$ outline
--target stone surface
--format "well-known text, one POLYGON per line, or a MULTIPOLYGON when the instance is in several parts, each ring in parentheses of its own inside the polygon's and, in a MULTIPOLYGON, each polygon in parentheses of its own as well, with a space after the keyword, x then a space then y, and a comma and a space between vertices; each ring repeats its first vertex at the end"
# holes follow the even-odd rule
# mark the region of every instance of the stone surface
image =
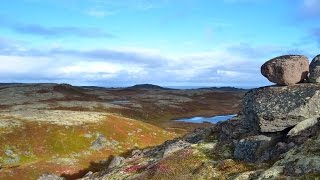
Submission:
POLYGON ((212 133, 213 129, 209 127, 210 128, 200 128, 193 131, 193 132, 186 135, 182 137, 183 140, 189 143, 193 143, 192 144, 201 142, 202 141, 206 138, 212 133))
POLYGON ((314 58, 310 64, 309 69, 310 72, 309 77, 309 82, 316 83, 320 83, 320 54, 318 55, 314 58))
POLYGON ((319 122, 318 118, 314 117, 316 118, 310 118, 303 121, 299 123, 293 128, 289 131, 287 135, 291 137, 299 135, 305 130, 315 125, 319 122))
POLYGON ((65 178, 59 176, 51 173, 46 173, 42 175, 37 179, 40 180, 65 180, 65 178))
POLYGON ((133 159, 137 159, 143 157, 144 155, 143 151, 140 150, 140 149, 136 149, 131 152, 131 157, 129 158, 133 159))
POLYGON ((95 150, 99 150, 105 147, 107 142, 107 141, 106 137, 102 134, 98 134, 96 140, 93 141, 91 146, 90 148, 95 150))
POLYGON ((180 140, 178 141, 177 141, 174 143, 169 144, 164 150, 163 157, 166 157, 171 154, 175 152, 185 148, 191 145, 190 143, 180 140))
POLYGON ((245 115, 247 123, 250 124, 252 129, 257 129, 261 132, 276 132, 281 131, 287 128, 294 126, 300 122, 309 118, 318 117, 320 112, 320 85, 308 83, 306 84, 299 84, 291 86, 273 86, 254 89, 248 92, 245 96, 243 102, 243 111, 245 115))
POLYGON ((216 125, 216 130, 214 131, 218 132, 218 137, 221 143, 222 142, 224 143, 222 144, 231 143, 235 139, 241 139, 246 137, 249 136, 257 135, 259 132, 257 131, 253 131, 253 130, 250 125, 250 123, 247 123, 246 120, 245 116, 241 115, 238 115, 230 120, 220 123, 216 125))
POLYGON ((320 174, 320 138, 319 127, 318 129, 318 134, 312 138, 307 139, 301 146, 296 146, 286 153, 284 157, 276 162, 273 166, 284 166, 284 174, 292 176, 299 176, 304 175, 309 173, 312 174, 320 174))
POLYGON ((261 175, 256 179, 260 180, 269 179, 274 179, 279 178, 279 177, 283 172, 283 166, 274 166, 270 168, 261 173, 261 175))
POLYGON ((125 160, 125 158, 120 156, 115 156, 111 161, 108 167, 108 169, 109 169, 122 165, 125 160))
POLYGON ((295 143, 293 144, 299 145, 303 144, 312 137, 316 136, 318 133, 320 129, 320 121, 317 122, 317 123, 305 129, 304 129, 296 134, 297 135, 292 136, 288 136, 288 142, 295 143))
POLYGON ((307 78, 309 69, 309 65, 308 58, 304 56, 300 55, 287 55, 283 56, 280 56, 272 59, 263 64, 261 68, 261 72, 263 76, 264 76, 270 81, 280 85, 292 85, 302 81, 307 78))
POLYGON ((259 171, 246 171, 248 172, 244 172, 237 175, 230 179, 235 180, 251 180, 259 178, 256 176, 260 175, 258 174, 262 172, 259 171))
POLYGON ((254 136, 246 138, 247 139, 242 139, 238 142, 236 143, 234 152, 234 156, 235 158, 249 162, 253 162, 257 161, 262 154, 264 150, 265 150, 273 145, 274 143, 271 137, 269 137, 262 135, 257 135, 259 136, 254 136))

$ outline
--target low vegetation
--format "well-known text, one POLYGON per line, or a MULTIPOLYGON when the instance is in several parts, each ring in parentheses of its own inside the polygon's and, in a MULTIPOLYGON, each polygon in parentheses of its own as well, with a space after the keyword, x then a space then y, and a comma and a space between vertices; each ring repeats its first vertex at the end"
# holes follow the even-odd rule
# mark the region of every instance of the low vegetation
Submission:
MULTIPOLYGON (((222 113, 233 114, 239 110, 240 99, 245 91, 231 91, 225 92, 217 89, 189 90, 176 90, 153 87, 137 87, 125 89, 111 89, 92 87, 76 87, 65 84, 4 84, 0 88, 0 179, 34 179, 44 172, 52 172, 70 179, 81 177, 89 171, 97 171, 105 167, 112 156, 128 153, 133 149, 159 145, 165 141, 177 137, 205 124, 193 125, 186 123, 179 123, 171 120, 181 117, 201 115, 206 116, 217 115, 222 113)), ((135 167, 127 171, 141 168, 135 167)))
POLYGON ((0 162, 2 170, 0 173, 0 179, 15 179, 18 177, 25 179, 34 179, 46 171, 54 172, 68 176, 77 175, 81 176, 90 170, 94 171, 99 170, 99 161, 108 159, 108 156, 113 155, 121 154, 136 148, 140 148, 157 145, 167 140, 175 137, 176 135, 151 125, 142 122, 129 119, 114 115, 107 115, 104 120, 97 123, 88 124, 77 126, 63 126, 41 122, 43 123, 33 122, 25 122, 20 126, 9 132, 2 132, 0 139, 0 162))

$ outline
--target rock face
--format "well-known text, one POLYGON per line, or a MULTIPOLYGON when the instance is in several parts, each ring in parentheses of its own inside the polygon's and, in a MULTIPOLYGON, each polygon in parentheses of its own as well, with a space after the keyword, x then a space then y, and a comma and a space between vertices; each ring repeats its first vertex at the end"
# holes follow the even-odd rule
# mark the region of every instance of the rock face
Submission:
POLYGON ((291 86, 282 86, 284 87, 275 86, 265 87, 251 90, 245 95, 243 105, 247 123, 251 125, 253 129, 257 129, 261 132, 276 132, 281 131, 287 128, 294 126, 300 122, 309 118, 315 117, 319 117, 320 111, 320 85, 314 84, 308 83, 310 84, 299 84, 291 86))
POLYGON ((314 58, 310 64, 309 69, 310 69, 309 82, 314 83, 320 83, 320 54, 318 55, 314 58))
POLYGON ((285 154, 285 156, 274 164, 274 166, 284 166, 284 174, 291 176, 301 176, 309 173, 314 174, 319 176, 320 170, 320 155, 319 151, 320 147, 320 138, 319 127, 318 129, 318 134, 312 138, 310 138, 306 139, 302 145, 293 148, 285 154))
POLYGON ((284 56, 280 56, 272 59, 268 61, 262 65, 261 70, 262 75, 266 77, 269 81, 273 82, 279 85, 292 85, 302 81, 307 78, 309 69, 309 65, 308 58, 304 56, 300 55, 286 55, 284 56))
POLYGON ((238 159, 247 161, 248 162, 253 162, 257 160, 262 154, 263 150, 273 145, 274 142, 273 142, 271 137, 268 137, 263 135, 259 135, 257 136, 249 137, 245 139, 241 139, 235 146, 234 157, 238 159))

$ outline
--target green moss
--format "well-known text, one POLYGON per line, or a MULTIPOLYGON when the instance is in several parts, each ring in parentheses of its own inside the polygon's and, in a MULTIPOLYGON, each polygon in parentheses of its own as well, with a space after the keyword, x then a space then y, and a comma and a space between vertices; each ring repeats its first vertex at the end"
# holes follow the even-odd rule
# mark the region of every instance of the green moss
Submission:
MULTIPOLYGON (((44 123, 24 121, 21 126, 10 130, 10 132, 0 135, 0 165, 6 159, 5 150, 9 148, 19 155, 19 162, 5 167, 17 166, 12 169, 13 180, 17 177, 35 177, 45 172, 51 172, 62 173, 67 170, 70 172, 74 171, 75 173, 81 170, 86 169, 90 166, 90 168, 96 168, 90 164, 106 158, 111 155, 117 155, 132 149, 136 146, 143 148, 149 146, 154 146, 160 144, 166 140, 174 138, 176 135, 172 133, 166 133, 163 129, 137 121, 113 115, 108 115, 105 120, 98 123, 86 124, 79 126, 73 126, 71 127, 44 123), (100 133, 106 136, 108 141, 115 141, 119 143, 112 148, 107 147, 97 151, 90 149, 92 142, 97 138, 95 133, 100 133), (62 167, 52 160, 59 158, 73 158, 78 162, 73 166, 62 167), (134 132, 131 137, 127 135, 134 132)), ((10 179, 8 176, 0 172, 0 178, 10 179)), ((9 168, 5 170, 11 171, 9 168)))
POLYGON ((67 155, 73 153, 77 153, 84 150, 88 149, 90 146, 91 140, 83 135, 79 132, 73 128, 66 128, 62 129, 59 129, 54 131, 48 136, 47 143, 49 151, 55 153, 59 155, 67 155))
POLYGON ((316 173, 318 174, 306 174, 299 178, 297 179, 302 180, 313 180, 320 179, 320 173, 316 173))

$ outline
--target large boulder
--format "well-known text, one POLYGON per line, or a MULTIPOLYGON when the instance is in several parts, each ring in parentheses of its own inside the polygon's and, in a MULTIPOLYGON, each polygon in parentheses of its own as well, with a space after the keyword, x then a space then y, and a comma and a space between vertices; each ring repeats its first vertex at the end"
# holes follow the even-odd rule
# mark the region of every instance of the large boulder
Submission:
POLYGON ((309 65, 308 58, 304 56, 300 55, 287 55, 283 56, 280 56, 272 59, 268 61, 262 65, 261 70, 262 75, 266 77, 269 81, 273 82, 279 85, 292 85, 302 81, 308 77, 309 65))
POLYGON ((257 130, 257 129, 261 132, 275 132, 282 131, 287 128, 292 127, 304 120, 315 117, 319 117, 320 111, 320 85, 314 84, 308 83, 310 84, 299 84, 291 86, 272 86, 255 89, 248 92, 245 96, 243 102, 243 111, 246 118, 246 122, 250 125, 253 130, 257 130))
POLYGON ((309 78, 309 82, 316 83, 320 83, 320 54, 318 55, 314 58, 310 64, 309 68, 310 72, 309 78))

